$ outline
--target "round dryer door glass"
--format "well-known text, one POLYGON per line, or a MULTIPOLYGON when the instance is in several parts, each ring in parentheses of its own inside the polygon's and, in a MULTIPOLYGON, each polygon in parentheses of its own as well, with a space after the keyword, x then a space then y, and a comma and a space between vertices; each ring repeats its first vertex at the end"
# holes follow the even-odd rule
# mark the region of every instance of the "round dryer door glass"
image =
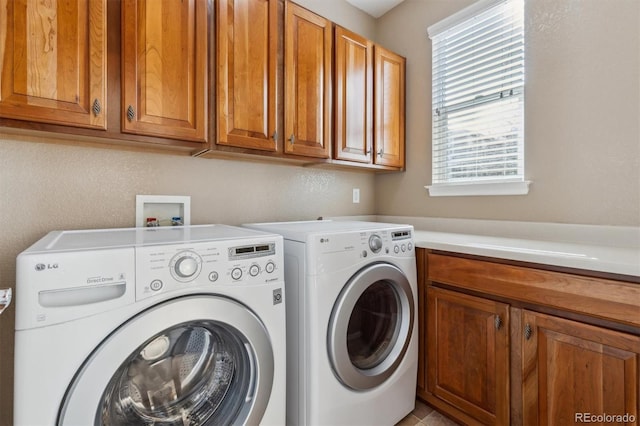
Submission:
POLYGON ((105 425, 207 425, 220 424, 235 418, 241 409, 252 382, 249 371, 241 367, 252 364, 243 342, 229 326, 212 321, 202 321, 177 325, 154 336, 144 343, 126 359, 112 377, 104 393, 97 415, 96 424, 105 425))
POLYGON ((360 270, 346 283, 333 306, 328 329, 328 355, 335 374, 343 384, 352 389, 365 390, 374 388, 385 382, 396 370, 403 360, 410 341, 413 328, 414 298, 410 282, 404 273, 394 265, 387 263, 373 263, 360 270))
POLYGON ((347 349, 351 361, 357 368, 364 369, 373 368, 385 359, 391 350, 399 332, 399 312, 401 308, 401 303, 395 290, 389 282, 381 281, 371 284, 361 295, 356 302, 350 317, 347 329, 347 349))

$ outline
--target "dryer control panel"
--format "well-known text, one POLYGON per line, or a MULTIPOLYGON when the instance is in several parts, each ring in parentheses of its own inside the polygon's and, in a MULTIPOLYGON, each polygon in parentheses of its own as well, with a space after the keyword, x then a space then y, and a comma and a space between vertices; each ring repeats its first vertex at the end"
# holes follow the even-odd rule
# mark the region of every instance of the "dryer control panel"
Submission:
POLYGON ((367 231, 322 235, 318 237, 316 242, 320 248, 320 252, 324 253, 357 251, 364 257, 376 254, 394 254, 412 253, 414 247, 411 228, 404 230, 385 230, 367 231))
POLYGON ((309 251, 318 253, 317 258, 312 260, 315 264, 310 266, 313 268, 317 267, 320 271, 330 268, 339 269, 353 264, 360 261, 374 261, 378 258, 383 257, 407 258, 415 256, 413 237, 413 230, 410 226, 405 228, 381 229, 353 232, 334 233, 325 235, 318 234, 310 243, 315 247, 309 251))
POLYGON ((205 291, 213 286, 254 286, 283 280, 282 240, 278 238, 269 238, 264 240, 247 242, 237 241, 197 242, 184 244, 136 247, 136 301, 171 291, 188 288, 192 291, 201 288, 205 291))

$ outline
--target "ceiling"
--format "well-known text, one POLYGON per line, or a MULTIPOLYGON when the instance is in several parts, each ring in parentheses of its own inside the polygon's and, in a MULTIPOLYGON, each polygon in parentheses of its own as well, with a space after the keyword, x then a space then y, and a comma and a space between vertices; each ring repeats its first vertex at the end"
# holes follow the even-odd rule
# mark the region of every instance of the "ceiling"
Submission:
POLYGON ((380 17, 404 0, 345 0, 349 3, 376 18, 380 17))

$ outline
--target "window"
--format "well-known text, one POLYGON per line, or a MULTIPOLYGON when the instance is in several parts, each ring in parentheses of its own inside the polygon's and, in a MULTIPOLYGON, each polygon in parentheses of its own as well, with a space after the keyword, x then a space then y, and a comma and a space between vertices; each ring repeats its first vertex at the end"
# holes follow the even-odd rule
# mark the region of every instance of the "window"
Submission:
POLYGON ((428 28, 429 36, 432 40, 432 66, 433 70, 432 93, 432 185, 428 187, 430 195, 486 195, 527 194, 529 183, 524 180, 524 0, 482 0, 428 28))

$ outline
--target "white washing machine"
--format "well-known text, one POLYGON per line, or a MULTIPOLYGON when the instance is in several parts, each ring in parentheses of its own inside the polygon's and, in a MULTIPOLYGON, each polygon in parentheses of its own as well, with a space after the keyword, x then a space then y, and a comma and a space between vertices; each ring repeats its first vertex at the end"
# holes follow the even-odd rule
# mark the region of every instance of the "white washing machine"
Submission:
POLYGON ((283 244, 281 236, 221 225, 52 232, 19 255, 17 260, 14 425, 196 425, 247 424, 284 425, 286 372, 283 244))
POLYGON ((417 372, 417 285, 412 226, 348 221, 314 221, 244 225, 253 228, 284 235, 285 275, 287 298, 287 425, 393 425, 413 410, 415 403, 417 372))

